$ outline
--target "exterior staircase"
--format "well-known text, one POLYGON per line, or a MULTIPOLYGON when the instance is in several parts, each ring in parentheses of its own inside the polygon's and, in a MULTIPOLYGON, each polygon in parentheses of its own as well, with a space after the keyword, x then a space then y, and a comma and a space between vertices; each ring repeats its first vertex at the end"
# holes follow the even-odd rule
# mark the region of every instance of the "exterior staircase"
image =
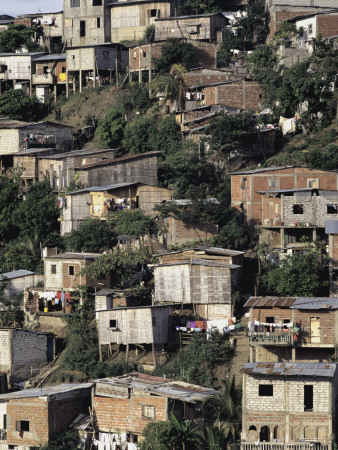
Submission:
MULTIPOLYGON (((236 349, 235 355, 233 358, 231 366, 229 375, 230 377, 235 376, 237 385, 242 385, 242 375, 239 373, 245 363, 249 362, 249 341, 247 335, 243 330, 238 332, 230 335, 234 338, 236 349)), ((241 319, 242 326, 247 326, 248 319, 244 316, 241 319)))

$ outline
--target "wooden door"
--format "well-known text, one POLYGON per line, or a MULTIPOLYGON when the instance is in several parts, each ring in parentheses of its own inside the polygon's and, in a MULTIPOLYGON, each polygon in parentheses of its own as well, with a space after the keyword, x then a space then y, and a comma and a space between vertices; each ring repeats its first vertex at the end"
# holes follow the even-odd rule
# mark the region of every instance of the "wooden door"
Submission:
POLYGON ((310 331, 311 343, 320 343, 320 319, 317 317, 311 317, 310 320, 310 331))

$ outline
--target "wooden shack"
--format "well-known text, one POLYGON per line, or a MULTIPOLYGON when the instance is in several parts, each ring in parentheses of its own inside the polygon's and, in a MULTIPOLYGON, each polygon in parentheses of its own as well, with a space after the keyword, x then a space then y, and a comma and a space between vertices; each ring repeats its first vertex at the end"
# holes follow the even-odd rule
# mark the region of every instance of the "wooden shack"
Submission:
POLYGON ((173 2, 166 0, 145 0, 141 1, 115 1, 110 3, 111 9, 111 38, 112 42, 131 41, 129 40, 136 41, 142 39, 145 31, 147 27, 155 23, 156 18, 170 16, 173 12, 173 2))
POLYGON ((236 270, 240 269, 239 265, 220 263, 220 262, 197 259, 199 260, 182 261, 164 264, 160 264, 154 267, 155 287, 155 303, 160 304, 170 303, 171 304, 188 305, 203 318, 210 320, 225 319, 233 316, 232 297, 232 291, 236 274, 236 270))
POLYGON ((117 75, 116 70, 119 72, 124 72, 125 68, 128 64, 128 50, 120 44, 101 44, 99 45, 90 45, 68 48, 66 50, 66 66, 67 68, 66 91, 67 98, 69 95, 69 76, 71 75, 73 79, 73 91, 77 90, 75 81, 78 80, 80 94, 86 81, 91 81, 94 89, 104 78, 112 83, 112 77, 117 75))
POLYGON ((36 181, 42 181, 47 178, 50 182, 52 189, 60 191, 62 189, 67 187, 74 179, 75 175, 75 171, 74 167, 88 164, 90 162, 98 162, 111 157, 114 155, 114 150, 99 150, 95 149, 91 150, 81 149, 83 150, 62 151, 62 148, 67 149, 69 143, 71 147, 72 141, 65 141, 62 145, 60 144, 55 148, 29 148, 18 153, 13 156, 13 167, 24 169, 21 175, 21 179, 25 185, 34 183, 36 181))
POLYGON ((118 184, 96 187, 92 187, 72 192, 65 195, 64 200, 61 205, 62 210, 61 223, 61 236, 75 229, 85 220, 90 217, 102 220, 106 220, 110 213, 126 210, 134 211, 140 209, 147 215, 155 217, 156 213, 153 209, 155 205, 172 198, 172 190, 138 183, 118 183, 118 184))
POLYGON ((155 41, 164 41, 170 38, 182 38, 196 40, 202 40, 218 42, 222 42, 222 31, 230 21, 221 13, 212 13, 210 14, 203 14, 187 16, 162 17, 155 20, 155 41))
POLYGON ((107 310, 97 311, 98 316, 99 344, 100 352, 103 345, 120 344, 127 346, 127 359, 130 345, 151 345, 154 359, 154 365, 156 365, 155 352, 156 348, 165 346, 169 340, 169 319, 172 314, 172 306, 168 305, 158 305, 154 306, 122 307, 107 310))
POLYGON ((0 157, 6 167, 13 167, 13 156, 18 153, 30 147, 43 148, 54 146, 62 147, 65 142, 71 142, 73 138, 73 132, 72 127, 65 125, 47 121, 30 123, 26 122, 7 119, 0 119, 0 157))
POLYGON ((183 261, 198 260, 202 259, 230 264, 243 265, 243 258, 244 252, 240 251, 208 246, 199 246, 201 247, 196 247, 170 252, 154 255, 158 259, 161 264, 177 262, 183 261))
POLYGON ((124 183, 132 183, 137 182, 156 186, 158 180, 157 176, 158 158, 163 152, 153 151, 134 155, 129 155, 119 158, 111 159, 104 161, 91 164, 81 165, 75 167, 80 180, 85 187, 96 186, 106 186, 111 184, 124 183))

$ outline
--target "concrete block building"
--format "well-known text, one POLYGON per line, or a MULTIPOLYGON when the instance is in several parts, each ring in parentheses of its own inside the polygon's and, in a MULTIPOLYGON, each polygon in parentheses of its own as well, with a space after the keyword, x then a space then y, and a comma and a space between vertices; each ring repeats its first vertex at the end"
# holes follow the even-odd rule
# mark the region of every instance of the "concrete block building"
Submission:
POLYGON ((18 295, 22 294, 25 289, 36 286, 43 281, 43 275, 33 272, 25 270, 18 270, 16 271, 8 272, 0 274, 0 281, 2 285, 5 285, 4 293, 3 293, 5 297, 9 298, 14 295, 18 295))
POLYGON ((168 421, 170 412, 180 419, 194 420, 202 418, 199 407, 205 398, 212 395, 217 395, 217 391, 179 381, 133 372, 125 376, 95 380, 93 390, 93 409, 97 420, 97 424, 102 441, 113 442, 113 438, 119 444, 126 441, 134 444, 141 442, 143 429, 150 422, 168 421))
POLYGON ((88 413, 90 404, 91 387, 92 383, 83 383, 81 384, 62 384, 54 386, 46 386, 39 388, 19 391, 0 395, 0 423, 3 427, 0 442, 0 450, 18 449, 22 450, 36 447, 40 447, 48 443, 52 435, 58 432, 67 430, 77 416, 81 413, 88 413))
POLYGON ((245 306, 250 312, 248 337, 250 349, 250 362, 323 362, 336 357, 338 337, 338 299, 334 297, 317 298, 287 297, 250 297, 245 306))
POLYGON ((0 328, 0 372, 7 373, 9 384, 19 382, 28 379, 32 374, 31 369, 34 369, 33 375, 36 375, 35 370, 48 362, 54 360, 54 341, 53 336, 49 333, 45 333, 26 330, 13 328, 0 328))
POLYGON ((88 267, 98 258, 103 255, 96 253, 75 253, 69 252, 58 254, 49 251, 49 255, 44 258, 44 268, 45 279, 44 288, 46 292, 61 291, 70 292, 77 288, 78 285, 87 285, 94 288, 99 286, 103 287, 110 288, 110 279, 108 276, 106 279, 98 281, 92 279, 85 274, 80 273, 82 270, 88 267))
POLYGON ((98 44, 102 44, 111 42, 110 11, 110 1, 106 0, 64 0, 63 10, 64 22, 64 41, 67 48, 74 47, 98 44))
POLYGON ((253 445, 259 450, 270 448, 276 448, 281 449, 285 446, 291 450, 298 448, 310 449, 313 444, 319 449, 330 449, 335 439, 337 428, 336 403, 337 395, 337 363, 271 363, 246 363, 242 370, 243 378, 242 435, 241 450, 251 449, 253 445))

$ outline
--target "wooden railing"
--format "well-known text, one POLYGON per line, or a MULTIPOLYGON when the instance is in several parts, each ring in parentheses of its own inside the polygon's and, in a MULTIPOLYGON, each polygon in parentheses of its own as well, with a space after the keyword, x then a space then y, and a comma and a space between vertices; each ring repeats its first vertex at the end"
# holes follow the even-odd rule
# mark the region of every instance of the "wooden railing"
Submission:
POLYGON ((267 345, 286 346, 293 345, 294 341, 293 336, 293 332, 248 332, 249 340, 249 344, 254 345, 267 345))

